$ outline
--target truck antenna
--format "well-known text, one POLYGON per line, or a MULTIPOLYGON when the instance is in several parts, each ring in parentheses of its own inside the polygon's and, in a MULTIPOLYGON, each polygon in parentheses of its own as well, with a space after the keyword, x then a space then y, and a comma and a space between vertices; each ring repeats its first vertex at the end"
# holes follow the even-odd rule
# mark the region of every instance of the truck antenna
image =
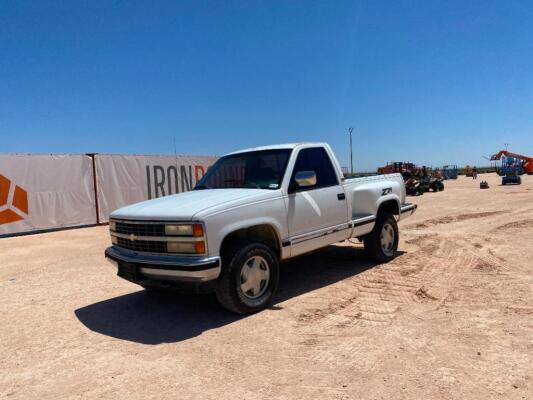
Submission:
POLYGON ((353 127, 349 127, 348 131, 349 131, 350 149, 350 158, 351 172, 352 178, 354 173, 353 164, 353 157, 352 138, 352 133, 354 129, 353 127))
POLYGON ((173 146, 174 150, 175 162, 176 171, 178 171, 177 155, 176 144, 175 136, 173 136, 173 146))

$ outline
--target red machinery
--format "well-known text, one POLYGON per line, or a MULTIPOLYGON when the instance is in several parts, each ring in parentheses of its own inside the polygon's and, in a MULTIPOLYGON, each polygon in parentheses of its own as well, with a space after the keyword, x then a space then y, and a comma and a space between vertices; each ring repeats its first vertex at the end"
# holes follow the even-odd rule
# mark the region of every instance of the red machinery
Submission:
POLYGON ((492 155, 490 158, 491 161, 495 161, 500 160, 503 156, 517 159, 521 160, 523 164, 522 164, 524 172, 529 175, 533 175, 533 157, 529 157, 522 155, 510 152, 506 150, 502 150, 496 154, 492 155))
POLYGON ((387 165, 383 167, 378 168, 378 173, 380 174, 399 173, 403 174, 405 173, 416 174, 419 169, 415 164, 408 162, 394 162, 390 163, 387 163, 387 165))

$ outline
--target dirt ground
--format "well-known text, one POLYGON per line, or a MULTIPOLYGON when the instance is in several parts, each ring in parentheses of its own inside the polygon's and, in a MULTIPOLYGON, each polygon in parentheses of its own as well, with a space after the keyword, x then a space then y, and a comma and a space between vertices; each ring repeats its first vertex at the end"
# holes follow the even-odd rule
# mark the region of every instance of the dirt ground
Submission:
POLYGON ((20 237, 0 239, 0 397, 12 399, 102 398, 107 399, 404 399, 525 399, 533 397, 533 176, 524 176, 522 186, 500 186, 497 175, 480 175, 491 184, 490 190, 479 190, 478 181, 463 177, 446 183, 446 191, 409 199, 419 204, 417 214, 401 222, 401 255, 389 264, 375 265, 367 259, 360 244, 345 243, 283 264, 280 291, 272 308, 249 317, 237 317, 219 308, 212 296, 179 295, 165 296, 149 295, 137 286, 116 277, 113 268, 104 260, 103 251, 109 242, 107 226, 20 237))

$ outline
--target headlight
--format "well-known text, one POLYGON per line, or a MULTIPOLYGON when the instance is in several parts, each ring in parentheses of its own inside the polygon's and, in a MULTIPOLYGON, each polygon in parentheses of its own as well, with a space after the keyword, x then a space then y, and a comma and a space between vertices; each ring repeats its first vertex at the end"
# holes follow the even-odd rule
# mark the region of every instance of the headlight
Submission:
POLYGON ((111 236, 111 240, 112 244, 118 244, 118 238, 115 236, 111 236))
POLYGON ((205 254, 205 241, 197 241, 195 242, 167 242, 167 252, 175 253, 198 254, 205 254))
POLYGON ((109 229, 112 231, 116 231, 116 222, 112 221, 110 221, 109 224, 109 229))
POLYGON ((169 224, 165 226, 165 234, 171 236, 187 236, 202 237, 204 233, 203 230, 203 226, 200 224, 169 224))

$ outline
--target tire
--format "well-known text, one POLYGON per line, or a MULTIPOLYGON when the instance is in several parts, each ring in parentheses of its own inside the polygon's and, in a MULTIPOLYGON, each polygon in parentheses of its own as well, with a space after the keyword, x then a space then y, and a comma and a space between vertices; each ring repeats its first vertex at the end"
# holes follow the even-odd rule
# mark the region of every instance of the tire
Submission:
POLYGON ((239 314, 250 314, 265 309, 269 304, 278 287, 279 275, 279 266, 278 257, 271 248, 262 243, 253 242, 231 252, 223 260, 222 272, 218 279, 215 289, 216 296, 220 304, 229 311, 239 314), (245 291, 252 283, 256 283, 249 290, 245 291))
POLYGON ((380 262, 386 262, 390 261, 396 257, 399 240, 399 233, 396 221, 393 215, 387 213, 383 213, 378 215, 374 229, 364 238, 364 246, 367 253, 373 260, 380 262), (387 235, 393 234, 391 241, 382 246, 382 233, 387 235), (385 229, 388 233, 384 232, 385 229))

